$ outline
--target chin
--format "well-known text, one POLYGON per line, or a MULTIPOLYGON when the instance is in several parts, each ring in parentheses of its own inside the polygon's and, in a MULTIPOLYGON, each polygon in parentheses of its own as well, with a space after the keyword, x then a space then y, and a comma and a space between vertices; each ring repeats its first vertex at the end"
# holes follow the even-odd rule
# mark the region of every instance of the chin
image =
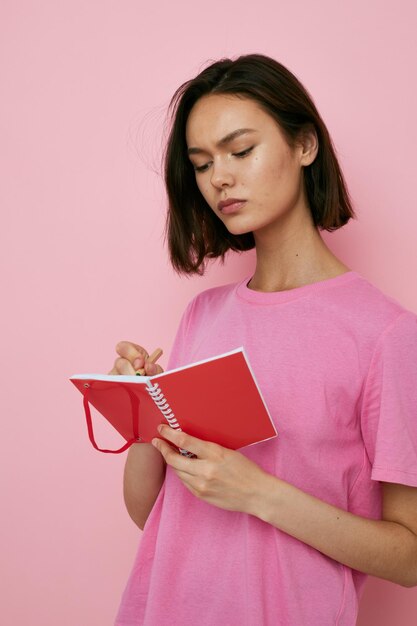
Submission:
POLYGON ((241 229, 235 228, 233 229, 229 228, 227 229, 229 233, 235 236, 237 236, 249 234, 253 232, 251 229, 241 229))
POLYGON ((238 222, 238 220, 235 220, 235 223, 227 223, 223 222, 226 228, 230 234, 235 235, 244 235, 253 232, 253 230, 256 230, 256 225, 244 224, 238 222))

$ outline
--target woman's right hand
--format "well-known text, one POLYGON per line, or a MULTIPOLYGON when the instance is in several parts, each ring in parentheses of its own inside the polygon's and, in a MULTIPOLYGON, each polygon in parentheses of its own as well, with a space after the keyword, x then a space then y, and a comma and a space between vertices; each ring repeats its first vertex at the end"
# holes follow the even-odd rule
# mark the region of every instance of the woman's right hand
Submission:
POLYGON ((116 351, 119 356, 115 359, 113 369, 108 373, 112 375, 135 375, 138 370, 145 367, 145 374, 150 376, 164 372, 160 365, 149 362, 149 354, 146 349, 132 342, 126 341, 121 341, 116 346, 116 351))
MULTIPOLYGON (((157 498, 165 478, 166 464, 162 454, 150 443, 146 443, 142 441, 134 444, 129 448, 124 471, 123 486, 124 499, 128 513, 137 526, 142 530, 157 498)), ((116 346, 117 357, 109 374, 114 375, 135 375, 136 371, 144 367, 146 375, 152 375, 164 372, 158 364, 149 363, 149 354, 145 348, 129 341, 121 341, 116 346)))

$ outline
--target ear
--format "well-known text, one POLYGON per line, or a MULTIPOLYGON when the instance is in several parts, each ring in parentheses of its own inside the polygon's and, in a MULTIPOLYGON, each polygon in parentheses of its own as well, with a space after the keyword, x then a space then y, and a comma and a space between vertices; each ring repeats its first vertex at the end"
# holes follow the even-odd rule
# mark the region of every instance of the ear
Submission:
POLYGON ((317 155, 319 146, 316 132, 313 127, 307 127, 301 132, 299 137, 300 153, 300 164, 303 166, 307 166, 314 162, 317 155))

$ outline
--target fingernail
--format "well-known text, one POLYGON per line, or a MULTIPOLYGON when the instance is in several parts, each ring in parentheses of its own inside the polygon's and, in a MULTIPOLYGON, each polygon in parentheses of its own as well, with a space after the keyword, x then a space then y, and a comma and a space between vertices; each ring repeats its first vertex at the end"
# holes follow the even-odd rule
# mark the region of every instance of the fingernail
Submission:
POLYGON ((159 425, 157 428, 158 432, 161 433, 162 433, 163 425, 159 425))
POLYGON ((136 358, 133 363, 134 370, 135 369, 139 369, 139 368, 142 364, 142 360, 138 358, 136 358))

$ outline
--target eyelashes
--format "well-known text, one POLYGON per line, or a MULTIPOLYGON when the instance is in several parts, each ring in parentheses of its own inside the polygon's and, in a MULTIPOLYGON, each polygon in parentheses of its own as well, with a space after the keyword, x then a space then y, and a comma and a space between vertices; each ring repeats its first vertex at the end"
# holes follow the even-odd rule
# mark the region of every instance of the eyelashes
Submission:
MULTIPOLYGON (((256 146, 252 146, 250 147, 237 153, 232 153, 232 156, 239 158, 244 158, 250 154, 254 148, 256 146)), ((207 171, 208 167, 210 166, 211 162, 210 162, 200 166, 193 166, 195 171, 195 172, 200 173, 207 171)))
POLYGON ((194 166, 194 171, 199 173, 202 172, 206 171, 207 167, 208 169, 208 164, 204 164, 206 165, 198 166, 194 166))
POLYGON ((238 153, 235 153, 232 155, 240 158, 244 158, 246 156, 253 150, 254 146, 251 147, 243 151, 238 153))

